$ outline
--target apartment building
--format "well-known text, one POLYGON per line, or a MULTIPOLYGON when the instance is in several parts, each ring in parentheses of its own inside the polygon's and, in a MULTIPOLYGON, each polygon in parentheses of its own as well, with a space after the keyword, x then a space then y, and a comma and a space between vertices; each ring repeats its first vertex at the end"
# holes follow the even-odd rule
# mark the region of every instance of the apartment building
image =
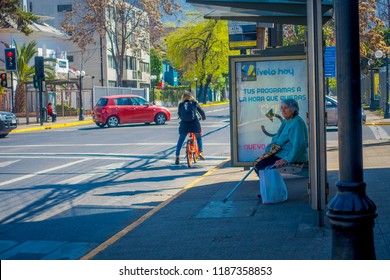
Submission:
MULTIPOLYGON (((104 37, 100 46, 100 40, 96 40, 98 44, 89 46, 86 52, 82 53, 77 46, 73 45, 67 50, 67 57, 71 69, 80 70, 85 71, 87 77, 95 77, 95 85, 113 86, 117 86, 117 76, 114 67, 112 54, 109 50, 110 43, 108 39, 104 37)), ((139 88, 150 88, 150 58, 149 53, 139 49, 127 49, 124 59, 125 70, 123 74, 122 85, 126 87, 139 88)), ((72 0, 22 0, 24 9, 38 15, 45 16, 45 23, 49 24, 57 29, 62 30, 61 24, 66 17, 65 13, 71 11, 76 2, 72 0)))

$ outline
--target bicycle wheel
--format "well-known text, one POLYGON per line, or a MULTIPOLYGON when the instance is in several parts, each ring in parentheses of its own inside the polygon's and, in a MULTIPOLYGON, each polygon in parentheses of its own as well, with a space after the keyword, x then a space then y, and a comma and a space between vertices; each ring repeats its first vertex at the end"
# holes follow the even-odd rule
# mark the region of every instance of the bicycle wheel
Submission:
POLYGON ((198 162, 199 155, 199 151, 198 146, 196 141, 194 141, 193 148, 194 146, 193 151, 193 162, 196 163, 198 162))
POLYGON ((186 146, 186 153, 187 163, 189 168, 192 167, 193 159, 193 147, 192 147, 193 145, 191 140, 188 140, 186 146))

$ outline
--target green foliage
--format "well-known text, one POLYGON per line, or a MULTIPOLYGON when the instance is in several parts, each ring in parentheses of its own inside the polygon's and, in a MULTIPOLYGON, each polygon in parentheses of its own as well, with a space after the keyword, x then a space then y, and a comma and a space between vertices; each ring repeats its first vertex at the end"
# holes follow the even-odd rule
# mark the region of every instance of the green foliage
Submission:
POLYGON ((182 94, 188 91, 188 87, 167 87, 164 89, 160 90, 160 100, 163 102, 170 103, 173 105, 178 105, 178 104, 180 101, 182 94))
POLYGON ((17 29, 26 35, 30 35, 33 31, 27 26, 33 22, 33 21, 38 19, 39 17, 35 15, 30 12, 26 12, 21 9, 21 5, 20 0, 0 0, 0 11, 1 9, 0 18, 0 28, 7 27, 10 22, 11 21, 17 24, 17 29))
POLYGON ((228 32, 227 21, 204 20, 196 23, 188 23, 182 28, 178 28, 166 37, 166 53, 168 61, 172 65, 182 73, 181 80, 181 84, 189 84, 193 83, 194 79, 198 78, 198 85, 204 96, 210 83, 223 87, 226 80, 220 78, 228 73, 228 56, 233 53, 229 50, 228 39, 228 32))
POLYGON ((155 83, 158 84, 160 80, 160 74, 162 71, 162 62, 158 54, 154 48, 151 48, 150 55, 151 74, 152 75, 156 75, 157 77, 157 81, 156 79, 155 83))
POLYGON ((334 78, 329 78, 328 81, 328 86, 331 91, 335 93, 337 93, 337 80, 334 78))
POLYGON ((63 116, 77 116, 79 112, 79 110, 70 106, 67 104, 57 104, 56 107, 56 111, 58 115, 63 114, 63 116))

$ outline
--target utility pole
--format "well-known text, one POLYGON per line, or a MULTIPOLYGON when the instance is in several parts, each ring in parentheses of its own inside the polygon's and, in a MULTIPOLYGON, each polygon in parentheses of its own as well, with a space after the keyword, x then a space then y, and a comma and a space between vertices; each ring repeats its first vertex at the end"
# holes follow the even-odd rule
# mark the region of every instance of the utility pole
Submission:
POLYGON ((374 220, 377 216, 375 203, 366 195, 366 184, 363 179, 362 125, 360 116, 361 108, 361 102, 360 95, 355 94, 361 92, 360 83, 360 61, 359 38, 359 2, 354 0, 334 0, 336 27, 336 34, 337 48, 336 52, 337 70, 337 83, 339 107, 339 126, 338 130, 339 148, 339 180, 336 184, 337 194, 329 203, 327 212, 332 228, 332 259, 355 260, 367 260, 376 259, 373 234, 374 220))
POLYGON ((45 78, 44 75, 44 58, 41 56, 36 56, 35 59, 35 78, 37 83, 39 94, 39 98, 40 118, 40 125, 43 125, 44 114, 43 107, 43 98, 42 94, 43 90, 43 82, 45 78))

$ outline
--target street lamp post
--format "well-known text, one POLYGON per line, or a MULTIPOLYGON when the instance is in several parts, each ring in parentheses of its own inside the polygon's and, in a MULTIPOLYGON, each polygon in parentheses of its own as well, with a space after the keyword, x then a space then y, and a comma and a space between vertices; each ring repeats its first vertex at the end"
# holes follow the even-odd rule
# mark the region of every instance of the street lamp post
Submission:
POLYGON ((374 89, 374 81, 373 68, 373 64, 375 63, 373 59, 371 57, 368 61, 368 64, 370 68, 370 110, 372 111, 376 109, 375 106, 374 89))
POLYGON ((92 84, 91 96, 92 102, 92 106, 94 106, 94 80, 95 76, 91 76, 92 84))
POLYGON ((194 80, 196 84, 195 91, 195 99, 198 100, 198 95, 197 97, 198 93, 197 95, 198 90, 197 92, 198 84, 198 78, 195 77, 194 80))
POLYGON ((82 97, 82 80, 85 75, 85 71, 76 71, 76 75, 79 79, 79 112, 79 119, 80 121, 84 120, 83 108, 82 97))
POLYGON ((389 59, 388 52, 386 52, 386 100, 385 107, 384 118, 390 118, 389 105, 389 59))
POLYGON ((152 104, 155 104, 155 93, 154 95, 155 91, 154 93, 155 81, 157 80, 157 76, 156 75, 152 75, 150 76, 152 91, 152 104))

